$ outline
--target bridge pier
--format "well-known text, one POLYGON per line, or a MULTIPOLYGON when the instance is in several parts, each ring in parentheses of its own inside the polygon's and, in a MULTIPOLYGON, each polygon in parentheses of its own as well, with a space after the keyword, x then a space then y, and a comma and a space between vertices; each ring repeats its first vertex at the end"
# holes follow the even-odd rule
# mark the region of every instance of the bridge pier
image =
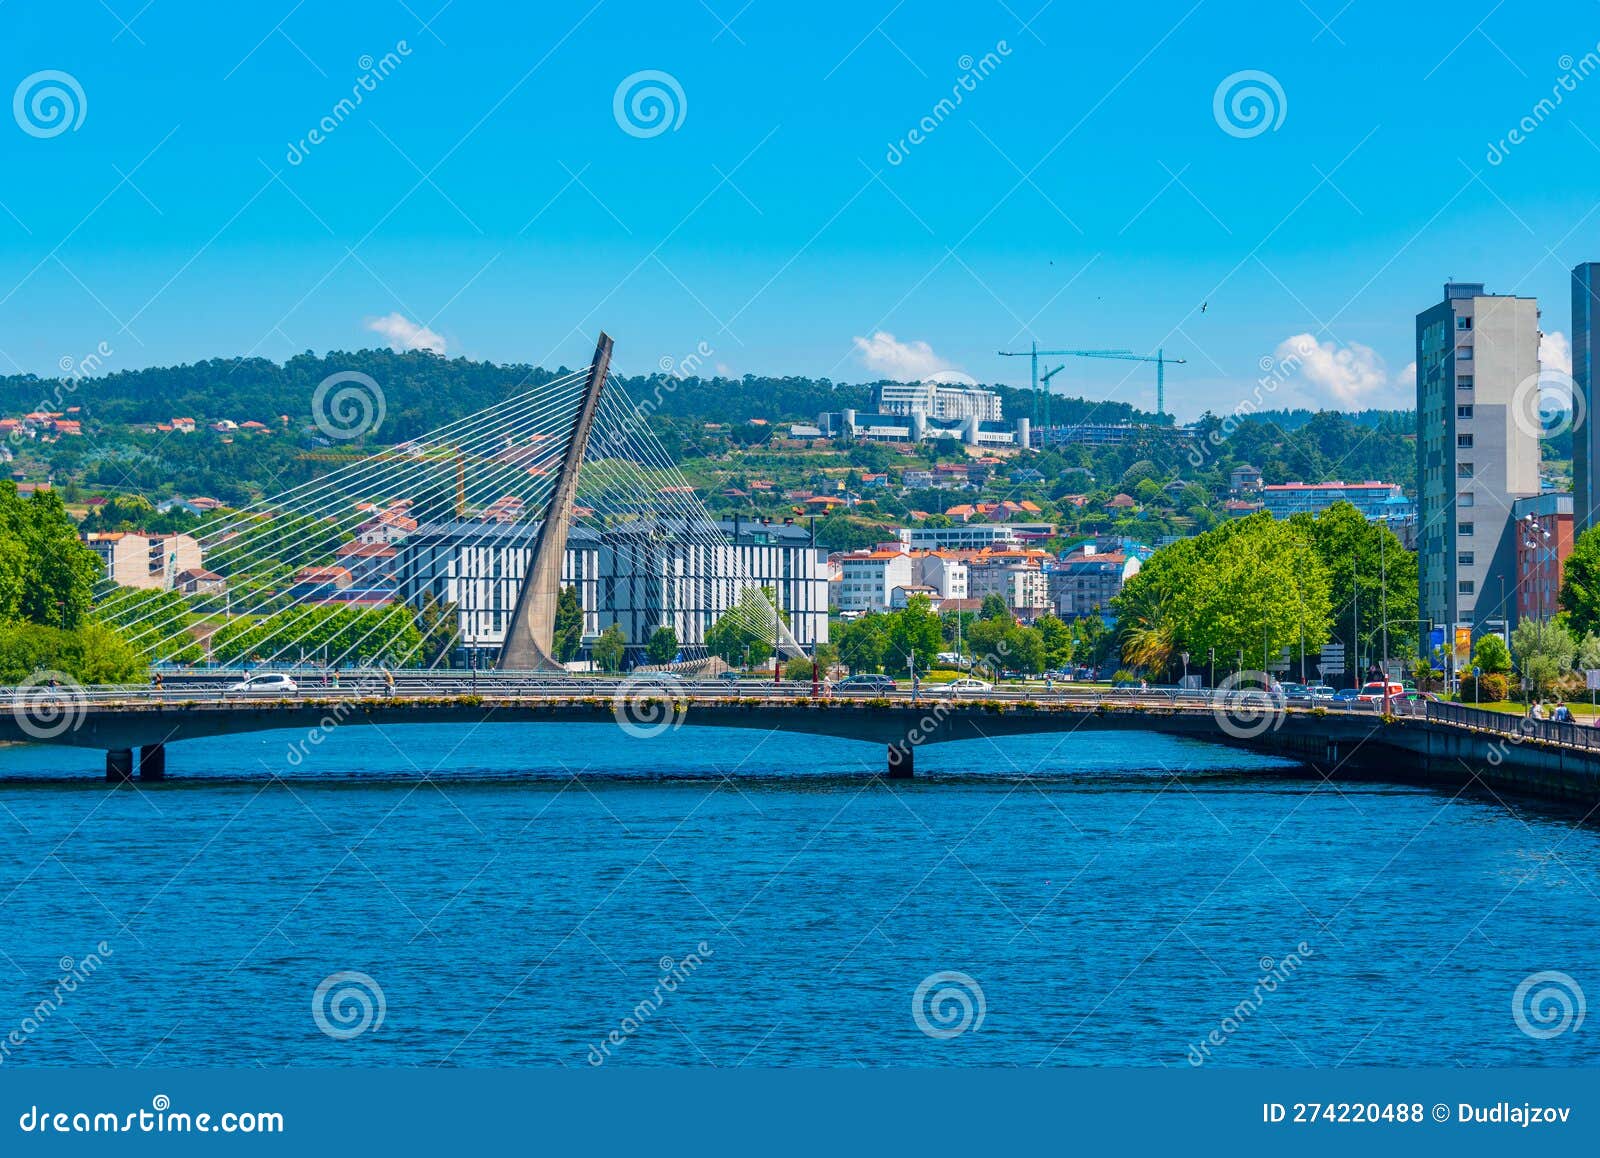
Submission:
POLYGON ((887 775, 890 780, 912 779, 914 775, 914 748, 906 742, 888 744, 887 753, 887 775))
POLYGON ((107 783, 114 784, 130 783, 133 779, 134 771, 134 755, 131 749, 108 750, 105 759, 105 778, 107 783))
POLYGON ((139 751, 138 768, 138 776, 141 781, 161 781, 165 779, 166 755, 164 742, 142 746, 139 751))

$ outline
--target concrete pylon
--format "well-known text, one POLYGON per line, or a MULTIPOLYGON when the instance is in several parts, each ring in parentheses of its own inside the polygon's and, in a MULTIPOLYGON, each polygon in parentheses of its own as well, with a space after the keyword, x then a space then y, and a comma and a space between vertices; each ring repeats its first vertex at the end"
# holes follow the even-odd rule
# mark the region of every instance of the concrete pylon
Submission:
POLYGON ((564 671, 553 655, 553 634, 565 550, 572 517, 579 472, 608 369, 614 340, 602 331, 597 343, 588 380, 575 418, 563 462, 533 548, 533 552, 506 635, 497 666, 501 670, 564 671))

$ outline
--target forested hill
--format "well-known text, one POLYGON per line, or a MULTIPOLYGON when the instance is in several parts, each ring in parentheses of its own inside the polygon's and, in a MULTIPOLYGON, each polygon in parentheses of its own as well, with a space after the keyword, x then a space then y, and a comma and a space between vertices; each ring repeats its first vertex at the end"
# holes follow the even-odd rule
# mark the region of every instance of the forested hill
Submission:
MULTIPOLYGON (((0 379, 0 416, 16 417, 35 410, 72 411, 84 436, 12 440, 12 476, 28 481, 50 479, 76 493, 201 494, 236 503, 310 480, 326 468, 314 451, 328 444, 313 422, 312 398, 329 375, 354 372, 370 376, 383 391, 384 419, 378 430, 341 448, 353 453, 414 438, 538 386, 569 371, 443 358, 429 353, 368 350, 298 355, 281 365, 259 358, 223 359, 67 381, 18 376, 0 379), (207 429, 222 420, 262 423, 278 437, 236 437, 207 429), (155 428, 182 416, 198 423, 199 436, 175 438, 155 428)), ((1413 413, 1279 410, 1243 416, 1205 415, 1192 439, 1152 426, 1114 445, 1073 445, 1037 458, 1051 486, 1084 488, 1083 477, 1058 477, 1058 472, 1080 467, 1108 485, 1147 463, 1163 464, 1168 477, 1220 479, 1223 489, 1232 466, 1249 463, 1261 468, 1268 482, 1383 479, 1412 488, 1416 468, 1413 413)), ((653 426, 679 462, 728 465, 731 456, 754 455, 741 465, 793 485, 813 485, 821 459, 759 455, 789 421, 813 421, 821 411, 871 407, 872 383, 843 384, 803 377, 684 378, 656 375, 623 379, 635 401, 651 400, 653 426)), ((1057 397, 1050 402, 1057 423, 1153 422, 1153 417, 1124 403, 1057 397)), ((848 453, 852 466, 875 472, 907 464, 882 447, 858 446, 848 453)), ((1029 391, 997 386, 1008 418, 1032 414, 1034 400, 1029 391)), ((914 458, 948 454, 951 447, 928 446, 914 458)))
MULTIPOLYGON (((177 415, 203 422, 220 419, 270 421, 286 415, 295 429, 310 421, 311 398, 318 384, 331 373, 353 371, 370 375, 383 390, 387 417, 384 434, 396 441, 416 436, 568 372, 568 366, 548 369, 440 357, 429 353, 368 349, 297 355, 281 365, 263 358, 213 359, 186 365, 117 372, 68 385, 30 375, 0 378, 0 410, 9 415, 76 404, 86 422, 111 425, 164 422, 177 415)), ((871 407, 872 384, 837 384, 825 379, 747 375, 740 379, 687 377, 662 390, 663 376, 625 377, 624 384, 634 398, 661 397, 660 412, 671 417, 723 422, 810 420, 825 410, 871 407)), ((1055 398, 1051 416, 1058 421, 1124 422, 1151 418, 1124 403, 1055 398)), ((1032 404, 1028 391, 996 385, 1008 417, 1029 414, 1032 404)))

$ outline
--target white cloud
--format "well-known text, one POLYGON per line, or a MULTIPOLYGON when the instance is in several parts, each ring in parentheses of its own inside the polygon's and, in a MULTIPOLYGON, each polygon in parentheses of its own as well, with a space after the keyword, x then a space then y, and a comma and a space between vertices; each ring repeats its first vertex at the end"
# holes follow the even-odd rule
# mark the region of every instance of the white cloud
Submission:
POLYGON ((1572 368, 1572 357, 1569 339, 1562 332, 1550 332, 1542 335, 1539 347, 1538 357, 1542 370, 1548 372, 1554 371, 1570 377, 1572 368))
POLYGON ((367 329, 383 336, 392 348, 402 351, 425 349, 441 356, 447 351, 444 338, 426 326, 411 321, 397 311, 382 317, 367 319, 365 324, 367 329))
POLYGON ((870 338, 856 337, 852 341, 866 368, 893 380, 904 381, 919 381, 956 369, 952 364, 936 355, 929 344, 924 341, 902 342, 886 331, 877 331, 870 338))
POLYGON ((1320 342, 1308 332, 1292 336, 1281 343, 1274 352, 1279 362, 1296 369, 1300 380, 1308 387, 1315 403, 1333 408, 1353 410, 1404 405, 1411 400, 1406 396, 1414 389, 1415 365, 1409 365, 1398 375, 1391 376, 1383 358, 1370 347, 1352 341, 1341 346, 1332 341, 1320 342))

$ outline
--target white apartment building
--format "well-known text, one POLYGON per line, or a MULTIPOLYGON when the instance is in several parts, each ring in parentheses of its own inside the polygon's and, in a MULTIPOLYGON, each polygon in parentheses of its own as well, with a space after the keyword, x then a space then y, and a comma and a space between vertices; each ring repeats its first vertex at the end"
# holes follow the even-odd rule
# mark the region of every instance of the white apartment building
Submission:
POLYGON ((1450 283, 1441 302, 1416 316, 1419 617, 1434 626, 1471 629, 1473 635, 1502 629, 1514 617, 1516 529, 1509 525, 1512 506, 1518 499, 1539 495, 1538 384, 1539 311, 1535 299, 1485 293, 1482 283, 1450 283))
POLYGON ((897 602, 895 592, 914 588, 937 600, 968 598, 969 578, 967 565, 958 558, 934 552, 914 552, 904 549, 882 548, 868 552, 860 552, 839 557, 840 573, 839 610, 843 612, 883 611, 904 603, 903 597, 897 602))
POLYGON ((101 532, 87 534, 82 541, 99 555, 109 579, 120 586, 150 589, 170 589, 176 585, 177 577, 181 572, 202 569, 203 553, 197 540, 185 534, 155 534, 128 532, 101 532))
POLYGON ((1039 560, 1010 555, 989 559, 974 559, 969 562, 969 598, 981 599, 991 594, 1000 594, 1012 612, 1022 619, 1029 620, 1036 618, 1050 609, 1048 576, 1039 560))

